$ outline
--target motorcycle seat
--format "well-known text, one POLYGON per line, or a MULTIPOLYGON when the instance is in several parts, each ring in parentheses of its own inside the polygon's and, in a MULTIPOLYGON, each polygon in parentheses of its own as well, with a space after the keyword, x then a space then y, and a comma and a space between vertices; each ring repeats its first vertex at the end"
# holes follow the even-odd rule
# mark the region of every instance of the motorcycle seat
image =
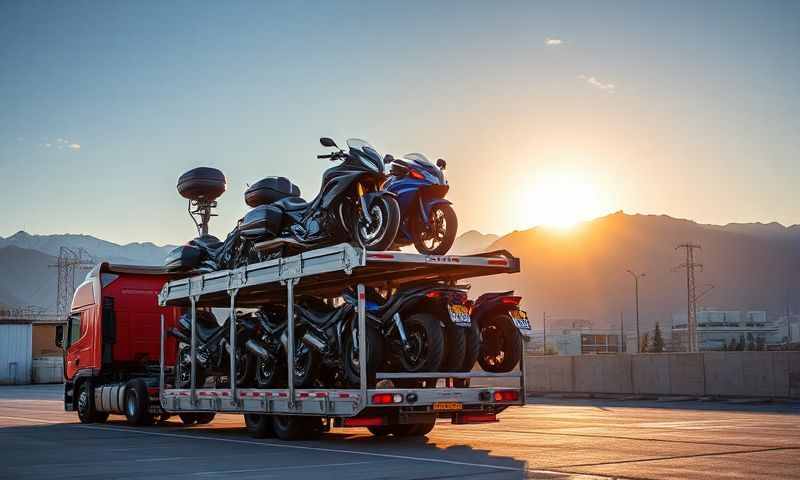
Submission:
POLYGON ((309 204, 303 198, 299 197, 286 197, 271 203, 275 206, 286 212, 290 211, 294 211, 303 210, 307 208, 309 204))
POLYGON ((301 317, 321 329, 327 328, 330 325, 338 321, 343 314, 350 309, 342 308, 342 307, 333 309, 329 311, 316 311, 297 305, 296 308, 301 317))

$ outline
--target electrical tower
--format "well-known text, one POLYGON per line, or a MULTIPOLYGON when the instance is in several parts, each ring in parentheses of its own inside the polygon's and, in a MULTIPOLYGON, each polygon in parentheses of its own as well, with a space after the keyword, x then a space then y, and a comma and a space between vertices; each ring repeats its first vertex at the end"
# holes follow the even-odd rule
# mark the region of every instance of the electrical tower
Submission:
POLYGON ((90 270, 98 261, 83 248, 70 248, 61 246, 59 250, 59 254, 56 264, 51 264, 50 267, 58 268, 57 305, 57 315, 61 318, 66 318, 70 311, 72 299, 78 283, 79 275, 86 271, 90 270))
POLYGON ((686 269, 687 295, 687 318, 688 352, 697 352, 697 323, 696 318, 698 297, 696 293, 695 270, 702 271, 703 265, 694 261, 694 251, 702 247, 697 244, 685 243, 677 246, 674 250, 685 249, 685 263, 677 266, 676 269, 686 269))

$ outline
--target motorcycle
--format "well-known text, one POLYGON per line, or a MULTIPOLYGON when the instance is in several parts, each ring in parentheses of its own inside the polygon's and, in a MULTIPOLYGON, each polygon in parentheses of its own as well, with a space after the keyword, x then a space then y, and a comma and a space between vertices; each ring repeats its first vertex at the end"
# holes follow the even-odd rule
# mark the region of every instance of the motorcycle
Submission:
POLYGON ((522 297, 513 295, 513 291, 486 293, 478 297, 472 305, 472 316, 480 331, 481 342, 478 363, 484 371, 497 373, 512 371, 520 361, 522 348, 521 335, 529 339, 533 333, 527 313, 518 307, 522 297))
POLYGON ((390 164, 390 174, 382 188, 396 195, 402 218, 395 243, 399 246, 413 244, 419 253, 431 255, 444 255, 451 248, 456 237, 458 221, 450 202, 444 198, 449 188, 444 173, 446 162, 442 159, 437 160, 436 166, 420 153, 411 153, 398 160, 388 155, 384 161, 390 164))
MULTIPOLYGON (((387 299, 373 288, 366 288, 366 318, 376 325, 388 351, 386 363, 389 368, 409 372, 452 371, 470 370, 476 361, 480 346, 477 328, 470 319, 466 293, 462 289, 438 284, 428 284, 400 289, 387 299)), ((343 293, 344 302, 356 306, 357 299, 354 291, 350 288, 343 293)))
MULTIPOLYGON (((230 317, 220 326, 212 313, 205 310, 198 310, 196 314, 196 354, 195 385, 199 387, 204 385, 208 377, 215 377, 229 376, 231 346, 229 341, 230 325, 230 317)), ((189 388, 191 381, 191 315, 187 313, 180 316, 175 326, 169 330, 168 334, 176 338, 177 351, 175 371, 175 380, 176 388, 189 388)), ((238 367, 235 381, 237 386, 248 386, 252 380, 254 365, 245 345, 255 331, 255 325, 250 315, 239 315, 236 321, 237 348, 235 353, 238 367)))
POLYGON ((311 202, 307 202, 298 195, 289 195, 265 205, 266 209, 281 213, 281 229, 276 238, 260 239, 260 250, 267 252, 287 248, 307 249, 343 242, 355 241, 367 250, 386 250, 391 246, 397 234, 400 218, 399 209, 395 195, 380 188, 385 179, 383 159, 373 146, 360 139, 347 140, 348 151, 341 150, 331 138, 320 138, 322 146, 339 149, 331 154, 318 155, 317 158, 343 162, 324 171, 321 190, 311 202))
MULTIPOLYGON (((355 307, 347 302, 337 307, 332 307, 320 300, 312 297, 301 297, 295 307, 302 335, 300 338, 304 348, 312 348, 309 376, 318 377, 322 383, 328 386, 342 385, 347 386, 359 386, 360 380, 359 333, 355 307)), ((367 343, 367 376, 369 384, 374 385, 376 371, 382 362, 382 344, 377 326, 368 324, 366 333, 367 343)))

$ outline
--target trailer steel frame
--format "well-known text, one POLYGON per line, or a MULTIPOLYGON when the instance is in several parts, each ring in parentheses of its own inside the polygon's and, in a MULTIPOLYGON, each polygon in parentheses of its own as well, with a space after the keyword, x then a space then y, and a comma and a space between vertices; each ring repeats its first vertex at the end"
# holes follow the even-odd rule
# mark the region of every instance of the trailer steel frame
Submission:
MULTIPOLYGON (((330 417, 353 417, 367 409, 393 407, 410 415, 457 414, 461 411, 437 412, 433 407, 436 402, 454 402, 462 404, 465 411, 485 411, 498 413, 510 405, 524 405, 525 373, 523 347, 518 371, 504 373, 472 372, 376 373, 378 379, 489 378, 519 378, 518 401, 496 401, 495 392, 518 389, 507 387, 425 388, 367 388, 367 368, 361 368, 359 388, 334 388, 296 389, 294 385, 294 349, 295 321, 287 321, 287 388, 273 389, 237 388, 236 383, 236 355, 230 354, 229 388, 200 388, 195 384, 197 339, 196 330, 196 308, 201 307, 230 308, 230 352, 236 352, 236 307, 257 307, 269 302, 286 302, 288 319, 294 318, 294 299, 297 294, 331 298, 340 296, 344 285, 357 285, 359 345, 366 345, 365 286, 397 287, 428 281, 455 282, 462 279, 495 274, 520 272, 519 260, 504 250, 469 256, 451 255, 437 256, 398 252, 373 252, 348 244, 340 244, 288 257, 265 261, 234 269, 203 274, 166 282, 159 295, 159 304, 163 306, 183 306, 191 309, 191 376, 189 389, 168 388, 166 381, 164 318, 162 314, 159 388, 159 403, 168 412, 208 411, 232 413, 259 413, 291 415, 316 415, 330 417), (374 396, 389 393, 397 402, 375 403, 374 396)), ((366 348, 359 348, 359 365, 366 365, 366 348)))

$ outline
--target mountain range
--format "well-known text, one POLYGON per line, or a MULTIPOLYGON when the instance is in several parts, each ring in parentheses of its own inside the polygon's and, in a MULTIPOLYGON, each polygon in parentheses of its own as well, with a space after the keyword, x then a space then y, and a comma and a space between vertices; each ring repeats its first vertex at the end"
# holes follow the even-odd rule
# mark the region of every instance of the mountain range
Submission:
MULTIPOLYGON (((633 215, 617 212, 565 230, 537 227, 500 236, 470 230, 458 237, 450 253, 463 254, 500 249, 511 251, 521 259, 522 268, 519 274, 472 279, 473 296, 488 290, 517 290, 536 327, 541 328, 542 313, 548 316, 548 328, 567 327, 574 322, 590 322, 593 326, 618 328, 620 315, 624 317, 626 330, 633 328, 634 308, 633 278, 626 270, 647 274, 640 281, 639 290, 641 329, 652 329, 657 321, 668 330, 673 313, 686 312, 686 271, 674 268, 685 261, 685 255, 678 245, 689 242, 701 245, 702 249, 697 251, 695 261, 704 265, 696 272, 697 293, 706 292, 698 304, 703 308, 767 310, 773 317, 788 310, 800 312, 800 226, 785 227, 776 223, 709 225, 662 215, 633 215)), ((151 243, 117 244, 86 235, 35 235, 20 232, 0 240, 0 305, 38 305, 53 310, 56 296, 56 270, 48 266, 55 263, 59 247, 83 248, 94 257, 114 262, 159 265, 172 246, 158 246, 151 243)))

